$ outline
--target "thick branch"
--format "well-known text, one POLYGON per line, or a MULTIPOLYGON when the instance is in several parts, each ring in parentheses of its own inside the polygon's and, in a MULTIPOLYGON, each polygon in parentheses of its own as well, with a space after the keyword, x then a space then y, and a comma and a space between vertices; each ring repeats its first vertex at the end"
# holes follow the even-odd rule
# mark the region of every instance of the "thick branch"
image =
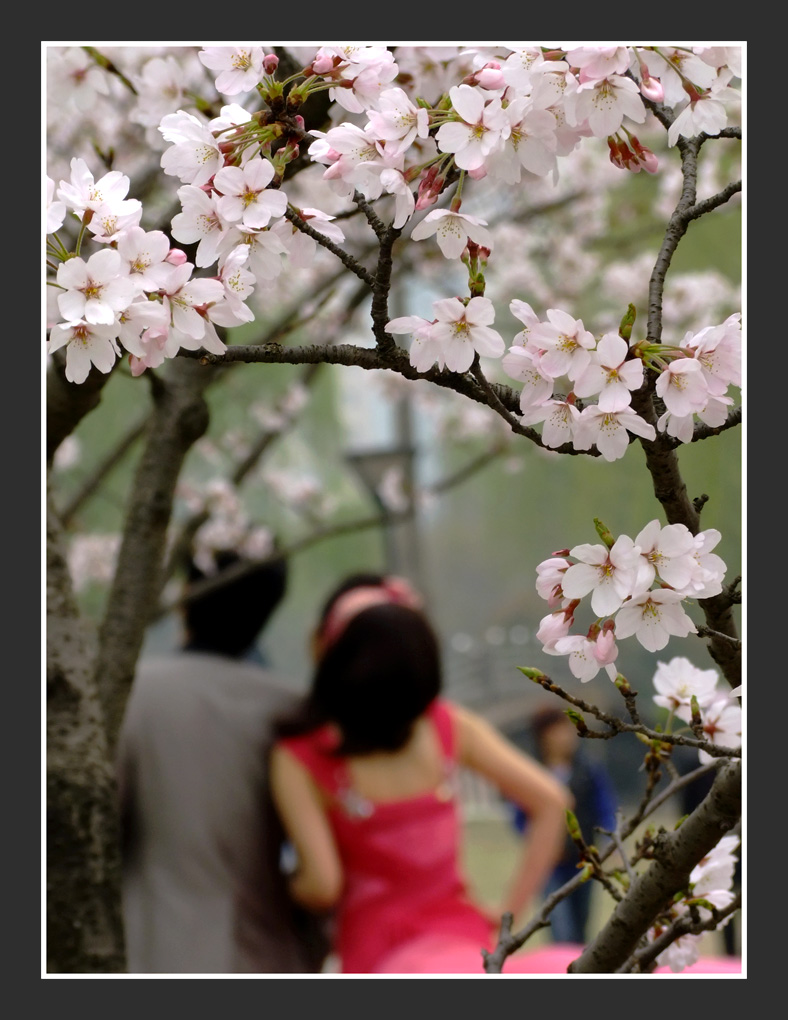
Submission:
POLYGON ((646 934, 656 917, 669 906, 674 894, 686 888, 691 871, 717 844, 722 836, 736 825, 741 815, 741 763, 731 762, 720 770, 708 795, 692 815, 688 816, 678 829, 670 833, 663 831, 655 842, 655 860, 630 888, 598 935, 569 967, 570 973, 614 973, 635 951, 641 938, 646 934))
POLYGON ((154 409, 150 418, 146 444, 135 475, 116 569, 99 635, 99 649, 95 672, 104 703, 109 744, 114 747, 146 629, 159 596, 164 552, 175 487, 185 456, 195 441, 203 435, 208 423, 208 411, 201 392, 211 378, 211 373, 202 373, 197 365, 179 359, 171 363, 165 380, 154 378, 154 409))

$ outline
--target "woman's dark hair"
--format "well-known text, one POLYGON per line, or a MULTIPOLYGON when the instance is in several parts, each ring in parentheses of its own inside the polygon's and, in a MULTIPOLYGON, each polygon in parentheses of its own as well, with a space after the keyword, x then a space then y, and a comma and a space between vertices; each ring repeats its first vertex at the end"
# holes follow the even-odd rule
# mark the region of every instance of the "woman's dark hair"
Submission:
MULTIPOLYGON (((422 612, 404 605, 385 603, 368 607, 353 617, 316 666, 309 694, 296 714, 279 720, 275 727, 277 736, 284 737, 310 732, 326 722, 337 724, 342 740, 335 750, 338 755, 360 755, 381 751, 396 751, 405 745, 411 734, 413 725, 440 692, 442 680, 439 643, 433 628, 422 612)), ((356 575, 338 588, 326 602, 321 617, 322 622, 339 595, 353 588, 381 582, 381 575, 356 575)))

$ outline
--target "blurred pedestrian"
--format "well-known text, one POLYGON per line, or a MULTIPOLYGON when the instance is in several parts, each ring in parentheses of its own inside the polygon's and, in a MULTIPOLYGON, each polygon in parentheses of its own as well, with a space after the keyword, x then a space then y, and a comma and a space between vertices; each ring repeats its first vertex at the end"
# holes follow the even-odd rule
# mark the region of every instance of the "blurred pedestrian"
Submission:
MULTIPOLYGON (((331 594, 323 610, 313 641, 316 663, 310 690, 299 711, 278 724, 271 771, 274 798, 295 850, 296 864, 289 887, 297 900, 314 911, 336 910, 335 950, 342 973, 483 973, 482 948, 493 949, 502 913, 520 914, 537 894, 559 855, 565 832, 565 810, 571 800, 561 784, 478 715, 442 697, 440 646, 417 593, 404 579, 375 575, 351 576, 331 594), (475 903, 461 870, 461 829, 455 780, 460 765, 476 770, 530 813, 532 834, 499 908, 492 911, 475 903)), ((506 971, 528 970, 526 953, 507 960, 506 971)))
POLYGON ((217 554, 214 573, 205 573, 192 563, 186 588, 183 647, 169 655, 141 660, 135 677, 119 739, 118 775, 123 827, 123 903, 129 972, 138 973, 295 973, 319 971, 327 943, 312 917, 291 901, 279 863, 284 834, 271 802, 266 770, 271 717, 295 701, 287 682, 265 665, 256 641, 285 594, 287 574, 285 561, 254 564, 229 552, 217 554))
MULTIPOLYGON (((610 776, 603 764, 589 760, 582 748, 576 728, 561 707, 550 705, 537 710, 531 718, 529 726, 512 734, 512 741, 523 749, 532 749, 536 756, 560 782, 567 786, 574 798, 574 811, 584 840, 600 847, 608 840, 596 832, 597 827, 610 832, 615 826, 616 797, 610 776)), ((551 937, 554 942, 585 944, 591 904, 592 880, 583 883, 554 907, 549 915, 551 937)), ((567 834, 561 856, 541 892, 545 898, 578 874, 579 850, 567 834)), ((513 822, 518 832, 525 834, 530 826, 529 813, 519 805, 512 804, 513 822)))

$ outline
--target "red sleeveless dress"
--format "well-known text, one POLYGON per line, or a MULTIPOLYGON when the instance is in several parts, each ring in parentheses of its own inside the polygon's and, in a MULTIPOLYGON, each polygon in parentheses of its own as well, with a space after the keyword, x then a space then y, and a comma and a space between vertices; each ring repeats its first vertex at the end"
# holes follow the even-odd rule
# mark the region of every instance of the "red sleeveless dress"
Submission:
POLYGON ((345 883, 336 918, 336 947, 342 973, 400 972, 400 965, 430 972, 427 958, 432 947, 461 949, 459 969, 482 972, 481 947, 492 948, 494 940, 491 923, 469 899, 459 862, 461 828, 453 779, 457 768, 452 720, 445 702, 437 698, 426 712, 439 738, 444 757, 445 780, 437 789, 421 795, 393 801, 372 802, 361 797, 352 789, 346 759, 332 755, 333 738, 328 727, 280 742, 306 767, 329 800, 328 813, 343 865, 345 883))

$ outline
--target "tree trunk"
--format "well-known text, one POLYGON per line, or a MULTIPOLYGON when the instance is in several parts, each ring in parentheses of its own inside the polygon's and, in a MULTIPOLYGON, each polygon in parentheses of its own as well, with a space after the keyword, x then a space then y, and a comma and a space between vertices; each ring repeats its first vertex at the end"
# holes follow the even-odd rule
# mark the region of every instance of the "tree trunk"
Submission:
POLYGON ((93 679, 93 655, 86 629, 80 620, 64 555, 62 528, 48 491, 47 536, 47 742, 46 774, 47 926, 46 941, 47 973, 101 973, 123 971, 125 955, 122 927, 118 814, 114 772, 111 767, 99 695, 93 679))

